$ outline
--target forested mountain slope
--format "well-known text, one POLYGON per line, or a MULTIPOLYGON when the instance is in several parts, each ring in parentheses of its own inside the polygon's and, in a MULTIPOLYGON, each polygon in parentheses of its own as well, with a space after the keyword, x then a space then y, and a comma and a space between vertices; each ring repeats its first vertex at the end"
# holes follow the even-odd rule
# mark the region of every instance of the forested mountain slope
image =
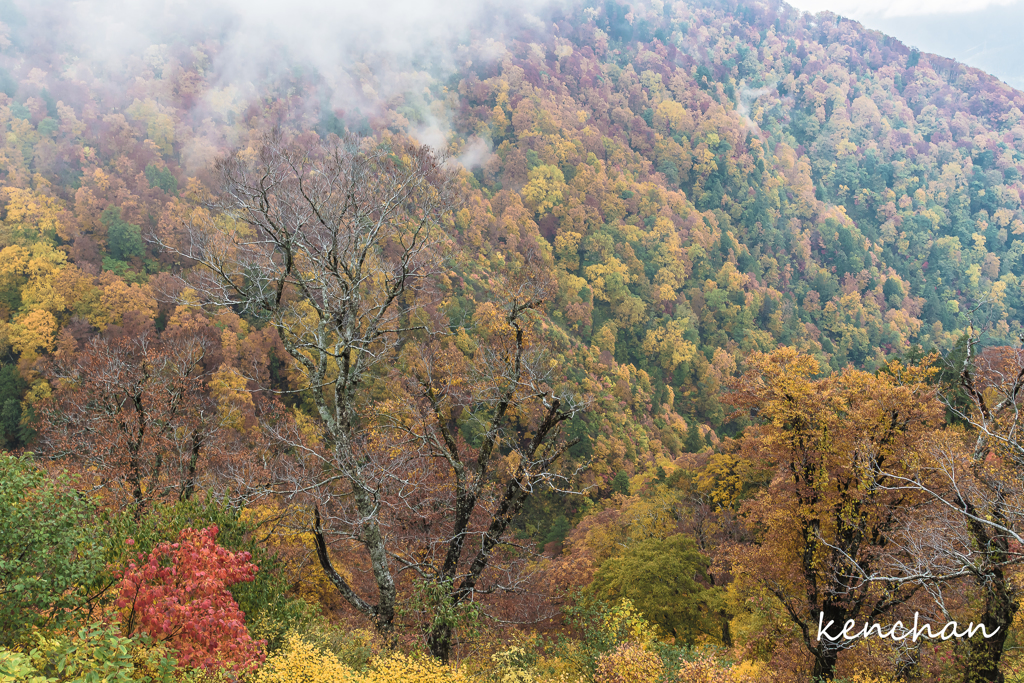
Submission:
MULTIPOLYGON (((531 499, 513 527, 554 556, 569 535, 568 554, 551 581, 564 589, 588 584, 606 555, 585 538, 595 523, 613 537, 631 513, 611 496, 632 493, 646 506, 684 479, 700 492, 707 513, 729 510, 699 548, 718 562, 712 584, 732 581, 723 547, 752 538, 734 530, 740 503, 771 478, 765 466, 730 440, 751 424, 750 412, 724 396, 755 354, 791 347, 819 364, 802 378, 851 367, 876 372, 894 359, 914 363, 927 351, 952 352, 974 330, 989 344, 1011 344, 1019 337, 1024 306, 1024 94, 975 69, 917 50, 833 14, 804 15, 781 2, 618 2, 534 7, 537 15, 466 27, 442 59, 406 62, 368 53, 328 74, 300 60, 252 76, 238 77, 222 36, 195 27, 118 60, 95 61, 79 42, 41 39, 35 10, 10 2, 0 6, 0 446, 41 452, 74 446, 74 433, 54 427, 71 400, 59 378, 77 359, 100 364, 96 342, 154 334, 154 353, 174 357, 176 334, 199 334, 207 346, 193 367, 196 404, 221 417, 201 461, 229 460, 257 445, 262 389, 307 391, 284 399, 301 432, 317 409, 276 332, 240 311, 188 308, 176 277, 194 263, 157 246, 179 238, 210 191, 218 191, 214 161, 271 129, 368 136, 398 144, 410 138, 442 148, 458 168, 459 204, 444 226, 453 249, 442 282, 444 313, 460 350, 472 356, 483 311, 503 276, 532 269, 555 283, 540 325, 551 351, 550 371, 594 403, 567 426, 572 464, 590 463, 578 481, 586 496, 549 492, 531 499)), ((199 444, 159 446, 193 451, 188 485, 194 487, 199 444)), ((695 519, 693 508, 672 506, 677 518, 695 519)), ((53 17, 55 36, 72 35, 53 17)), ((748 635, 767 625, 745 621, 748 635)))
MULTIPOLYGON (((966 323, 965 310, 1003 339, 1016 335, 1022 254, 1020 94, 971 68, 908 50, 898 42, 831 15, 803 16, 785 6, 700 7, 682 3, 631 8, 613 4, 558 16, 549 28, 466 45, 465 67, 420 93, 408 92, 369 112, 291 110, 289 101, 318 102, 316 78, 298 73, 249 103, 235 86, 215 83, 216 44, 153 46, 118 73, 97 73, 73 56, 19 43, 18 10, 9 9, 5 85, 4 183, 9 188, 5 246, 26 250, 9 253, 4 295, 10 359, 52 350, 57 331, 73 318, 102 328, 99 311, 84 314, 81 294, 48 303, 23 294, 68 263, 95 279, 82 287, 99 294, 159 271, 159 256, 135 240, 125 225, 149 231, 172 219, 179 187, 255 124, 302 116, 325 132, 344 129, 339 116, 365 131, 447 130, 447 143, 474 173, 473 194, 457 223, 469 252, 487 257, 528 244, 547 250, 560 280, 560 298, 552 316, 571 336, 650 376, 652 401, 720 429, 725 418, 714 394, 742 352, 796 343, 837 369, 848 363, 871 366, 913 344, 948 348, 966 323)), ((351 77, 366 92, 381 88, 380 77, 368 69, 351 77)))

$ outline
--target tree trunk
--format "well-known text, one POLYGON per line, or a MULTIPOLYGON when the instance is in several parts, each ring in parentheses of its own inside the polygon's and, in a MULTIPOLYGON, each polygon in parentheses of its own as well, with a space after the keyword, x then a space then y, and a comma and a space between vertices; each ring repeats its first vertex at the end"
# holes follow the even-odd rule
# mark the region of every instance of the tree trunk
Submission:
POLYGON ((1011 597, 1002 569, 998 569, 993 573, 992 582, 986 587, 985 612, 980 623, 984 628, 984 632, 980 632, 966 642, 967 654, 964 675, 964 683, 1004 683, 1006 677, 998 670, 1009 628, 1019 605, 1011 597), (985 638, 983 633, 993 634, 991 638, 985 638))
MULTIPOLYGON (((314 523, 312 530, 319 561, 324 572, 345 600, 358 610, 371 619, 375 629, 389 647, 394 645, 395 636, 394 631, 395 603, 396 593, 394 584, 388 572, 387 578, 383 578, 378 571, 379 552, 375 552, 375 548, 365 544, 370 552, 376 575, 378 588, 378 601, 376 605, 367 602, 361 598, 335 569, 330 559, 322 526, 319 508, 314 506, 314 523)), ((373 526, 373 537, 380 541, 379 528, 373 526)), ((381 544, 376 550, 383 549, 381 544)))
MULTIPOLYGON (((814 657, 814 662, 811 679, 813 683, 822 683, 834 681, 839 652, 842 648, 842 642, 833 642, 825 633, 830 633, 835 637, 837 628, 832 627, 831 633, 826 626, 824 634, 807 628, 818 629, 818 623, 807 624, 801 623, 806 645, 814 657), (813 640, 817 640, 817 646, 812 645, 813 640)), ((840 627, 855 615, 840 605, 827 600, 820 608, 820 623, 825 625, 834 624, 840 627)))
POLYGON ((730 620, 726 610, 723 609, 718 611, 721 622, 722 633, 721 637, 724 647, 731 648, 733 644, 731 634, 730 620))
POLYGON ((202 444, 202 439, 198 429, 193 431, 192 438, 192 446, 187 468, 186 478, 179 499, 183 501, 191 500, 195 490, 195 480, 197 465, 202 444))
POLYGON ((447 624, 441 624, 432 626, 428 634, 427 641, 429 650, 432 656, 447 664, 450 660, 453 631, 451 625, 447 624))
POLYGON ((838 656, 838 650, 831 648, 819 648, 815 653, 815 660, 812 675, 812 679, 813 683, 821 683, 830 682, 834 679, 838 656))
MULTIPOLYGON (((1005 679, 999 668, 1001 657, 1008 632, 1019 605, 1014 599, 1013 589, 1003 571, 1003 563, 1010 557, 1007 537, 1000 535, 991 535, 989 529, 973 518, 968 524, 979 548, 986 548, 986 554, 992 565, 989 571, 981 573, 979 584, 985 595, 984 612, 980 623, 985 629, 966 642, 967 654, 964 676, 965 683, 1003 683, 1005 679), (986 633, 992 635, 988 638, 984 637, 986 633)), ((1005 523, 1004 509, 1001 498, 992 513, 998 522, 1005 523)), ((960 500, 964 510, 977 517, 976 507, 969 501, 960 500)))

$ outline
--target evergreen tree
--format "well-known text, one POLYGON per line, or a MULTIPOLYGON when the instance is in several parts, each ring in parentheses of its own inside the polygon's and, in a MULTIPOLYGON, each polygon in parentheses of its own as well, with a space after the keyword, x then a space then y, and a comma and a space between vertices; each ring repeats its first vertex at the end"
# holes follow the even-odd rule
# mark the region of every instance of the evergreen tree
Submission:
POLYGON ((145 252, 141 236, 141 228, 137 225, 128 223, 121 218, 121 211, 119 207, 109 206, 101 215, 101 221, 107 228, 108 249, 112 257, 117 260, 126 261, 130 258, 143 256, 145 252))
POLYGON ((630 494, 629 478, 627 473, 623 470, 619 470, 616 474, 611 483, 612 492, 626 495, 630 494))
POLYGON ((705 442, 702 436, 696 420, 690 419, 684 446, 687 452, 696 453, 701 451, 705 446, 705 442))

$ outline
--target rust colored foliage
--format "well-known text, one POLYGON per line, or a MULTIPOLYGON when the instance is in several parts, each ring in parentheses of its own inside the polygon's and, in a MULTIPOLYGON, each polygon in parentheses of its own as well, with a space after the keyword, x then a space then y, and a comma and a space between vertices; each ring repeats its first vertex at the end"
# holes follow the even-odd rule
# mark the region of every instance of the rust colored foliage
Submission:
MULTIPOLYGON (((93 339, 78 353, 59 354, 48 370, 49 380, 55 391, 41 406, 40 451, 64 468, 81 472, 118 508, 132 507, 138 517, 152 500, 185 499, 207 484, 217 468, 247 452, 258 434, 245 428, 245 419, 238 416, 238 406, 226 411, 216 395, 218 385, 207 368, 220 346, 203 331, 177 328, 159 335, 149 326, 132 335, 93 339)), ((251 400, 240 407, 251 412, 256 409, 251 400)), ((232 396, 245 391, 244 380, 232 396)))
POLYGON ((126 633, 141 631, 158 640, 165 641, 178 651, 180 665, 211 669, 228 668, 238 671, 251 670, 265 659, 264 641, 253 641, 246 628, 244 615, 227 587, 236 583, 252 581, 258 569, 248 552, 234 553, 216 544, 217 525, 202 530, 184 529, 176 542, 161 542, 147 557, 139 554, 139 564, 131 561, 121 577, 117 606, 126 612, 126 633))

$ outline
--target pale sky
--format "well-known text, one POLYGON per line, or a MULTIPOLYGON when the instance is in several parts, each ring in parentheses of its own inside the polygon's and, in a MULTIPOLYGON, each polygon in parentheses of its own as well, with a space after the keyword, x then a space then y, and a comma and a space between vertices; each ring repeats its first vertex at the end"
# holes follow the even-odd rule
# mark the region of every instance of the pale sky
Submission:
POLYGON ((1020 0, 788 0, 790 4, 804 11, 815 12, 827 10, 859 20, 862 16, 877 15, 888 17, 895 17, 946 14, 961 14, 983 10, 990 7, 1020 4, 1020 0))
POLYGON ((954 59, 992 74, 1016 88, 1024 91, 1024 0, 786 0, 794 6, 809 13, 828 10, 894 37, 911 47, 954 59))

